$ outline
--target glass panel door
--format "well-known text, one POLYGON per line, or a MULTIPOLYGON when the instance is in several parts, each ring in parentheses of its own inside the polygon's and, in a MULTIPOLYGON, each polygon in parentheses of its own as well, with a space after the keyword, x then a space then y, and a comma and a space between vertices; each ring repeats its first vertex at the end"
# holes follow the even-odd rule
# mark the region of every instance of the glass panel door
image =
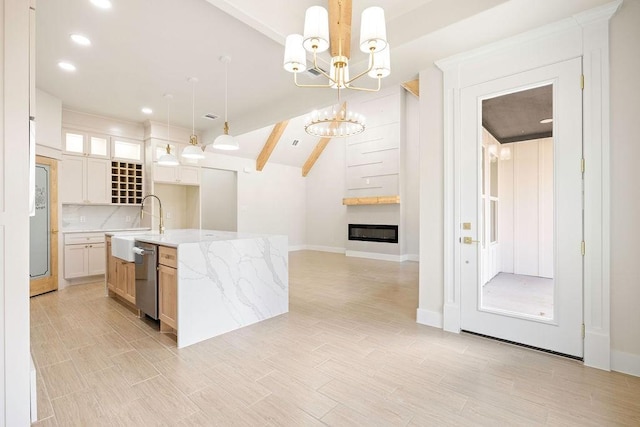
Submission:
POLYGON ((36 182, 35 205, 35 215, 30 218, 30 279, 42 278, 51 276, 51 266, 50 239, 51 233, 50 208, 50 189, 49 185, 50 167, 47 165, 37 164, 35 172, 36 182))

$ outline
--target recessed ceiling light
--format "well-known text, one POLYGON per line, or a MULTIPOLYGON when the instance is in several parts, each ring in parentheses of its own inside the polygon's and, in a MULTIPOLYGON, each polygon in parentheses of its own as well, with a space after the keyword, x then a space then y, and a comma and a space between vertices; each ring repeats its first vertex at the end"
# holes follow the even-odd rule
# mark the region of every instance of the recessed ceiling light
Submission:
POLYGON ((546 118, 548 119, 543 119, 538 123, 545 124, 553 122, 553 119, 552 118, 546 118))
POLYGON ((68 62, 62 61, 58 63, 58 66, 63 70, 71 72, 76 70, 76 67, 72 64, 68 62))
POLYGON ((75 42, 77 44, 84 46, 89 46, 91 45, 91 41, 86 37, 82 35, 78 34, 71 34, 70 36, 71 40, 75 42))
POLYGON ((145 107, 140 110, 145 114, 149 114, 148 115, 153 113, 153 110, 151 108, 145 107))
POLYGON ((112 5, 110 0, 91 0, 91 3, 100 8, 105 9, 109 9, 113 6, 112 5))

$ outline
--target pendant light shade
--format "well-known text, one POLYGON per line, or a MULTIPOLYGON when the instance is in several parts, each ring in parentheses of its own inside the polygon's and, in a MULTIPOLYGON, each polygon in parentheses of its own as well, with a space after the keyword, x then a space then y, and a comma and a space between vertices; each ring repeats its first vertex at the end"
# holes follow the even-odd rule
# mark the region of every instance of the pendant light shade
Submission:
POLYGON ((219 58, 221 62, 225 63, 225 114, 224 133, 216 138, 212 144, 210 145, 213 149, 230 151, 231 150, 239 150, 239 145, 233 136, 229 135, 228 108, 228 65, 231 60, 230 56, 223 56, 219 58))
POLYGON ((182 152, 182 157, 187 159, 194 160, 198 160, 206 158, 202 149, 198 144, 197 136, 195 133, 195 85, 198 81, 198 78, 192 77, 187 80, 192 83, 192 133, 190 137, 189 145, 184 148, 182 152))
POLYGON ((166 149, 166 153, 161 156, 158 160, 158 165, 163 166, 177 166, 179 165, 179 161, 175 155, 171 153, 171 148, 169 144, 167 144, 166 149))
POLYGON ((238 150, 239 146, 236 140, 230 135, 226 134, 222 134, 215 139, 213 144, 214 148, 227 151, 238 150))
POLYGON ((159 166, 178 166, 179 162, 176 156, 171 153, 171 148, 169 143, 170 139, 170 102, 172 98, 172 94, 165 94, 164 97, 167 101, 167 134, 166 138, 167 140, 166 153, 161 156, 160 157, 157 162, 159 166))
POLYGON ((183 158, 196 160, 203 159, 205 158, 204 154, 202 150, 199 146, 195 145, 189 145, 184 148, 182 152, 182 156, 183 158))

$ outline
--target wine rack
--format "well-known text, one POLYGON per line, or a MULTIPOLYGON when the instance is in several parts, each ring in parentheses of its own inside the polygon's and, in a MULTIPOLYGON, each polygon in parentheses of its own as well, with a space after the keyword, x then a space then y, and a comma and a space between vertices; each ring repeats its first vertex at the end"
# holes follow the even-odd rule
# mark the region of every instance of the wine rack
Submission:
POLYGON ((111 202, 114 204, 141 204, 143 196, 143 175, 142 164, 116 161, 111 161, 111 202))

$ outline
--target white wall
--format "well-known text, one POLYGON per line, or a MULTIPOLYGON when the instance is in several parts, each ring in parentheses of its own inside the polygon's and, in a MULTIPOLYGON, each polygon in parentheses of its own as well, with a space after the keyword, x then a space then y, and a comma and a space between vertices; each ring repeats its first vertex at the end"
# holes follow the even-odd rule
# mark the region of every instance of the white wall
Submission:
MULTIPOLYGON (((154 187, 154 194, 159 197, 162 202, 164 218, 164 224, 166 229, 179 229, 200 228, 199 207, 199 187, 195 186, 164 184, 156 183, 154 187)), ((145 201, 145 211, 150 212, 149 205, 158 203, 154 200, 150 198, 145 201)), ((154 212, 158 212, 157 208, 154 212)))
POLYGON ((234 170, 238 172, 237 178, 238 192, 238 232, 247 232, 288 235, 290 247, 303 246, 306 242, 306 182, 301 173, 301 168, 275 164, 271 164, 261 172, 255 171, 255 160, 241 158, 215 153, 207 153, 207 158, 199 162, 201 166, 227 170, 234 170))
POLYGON ((58 159, 60 159, 62 150, 61 137, 62 104, 61 100, 37 88, 36 93, 36 134, 37 154, 58 159))
POLYGON ((625 0, 621 8, 611 21, 610 34, 611 110, 611 312, 611 332, 612 364, 614 368, 640 375, 640 333, 638 327, 640 323, 640 270, 638 263, 640 256, 640 247, 637 242, 640 231, 640 182, 637 163, 640 158, 640 121, 637 116, 640 111, 640 81, 636 75, 640 67, 640 56, 637 51, 640 38, 640 0, 625 0))
POLYGON ((419 248, 420 210, 420 131, 420 100, 407 92, 405 96, 405 104, 403 121, 404 133, 404 143, 402 151, 401 168, 401 212, 404 229, 402 236, 404 240, 403 247, 403 254, 407 254, 410 260, 418 261, 419 248))
POLYGON ((28 190, 29 174, 28 166, 29 142, 29 2, 22 0, 0 0, 0 70, 0 383, 0 426, 25 426, 30 424, 30 386, 29 311, 29 228, 28 190))
POLYGON ((345 149, 343 141, 336 139, 329 143, 309 173, 306 178, 306 228, 307 234, 306 244, 311 249, 318 249, 339 252, 344 252, 347 238, 347 231, 346 206, 342 205, 342 200, 345 195, 345 149))
POLYGON ((130 122, 119 119, 85 113, 67 109, 62 109, 62 126, 67 128, 81 130, 89 132, 94 132, 144 141, 144 126, 142 123, 130 122))
POLYGON ((444 129, 442 100, 443 96, 443 73, 434 64, 420 73, 420 144, 420 230, 419 305, 417 314, 418 322, 442 327, 444 270, 443 265, 444 243, 443 239, 444 231, 444 195, 443 188, 444 184, 443 147, 444 129))
POLYGON ((508 144, 512 157, 508 160, 498 160, 498 186, 499 190, 498 213, 498 239, 500 246, 501 267, 499 271, 510 273, 553 278, 553 187, 553 138, 541 139, 508 144))

